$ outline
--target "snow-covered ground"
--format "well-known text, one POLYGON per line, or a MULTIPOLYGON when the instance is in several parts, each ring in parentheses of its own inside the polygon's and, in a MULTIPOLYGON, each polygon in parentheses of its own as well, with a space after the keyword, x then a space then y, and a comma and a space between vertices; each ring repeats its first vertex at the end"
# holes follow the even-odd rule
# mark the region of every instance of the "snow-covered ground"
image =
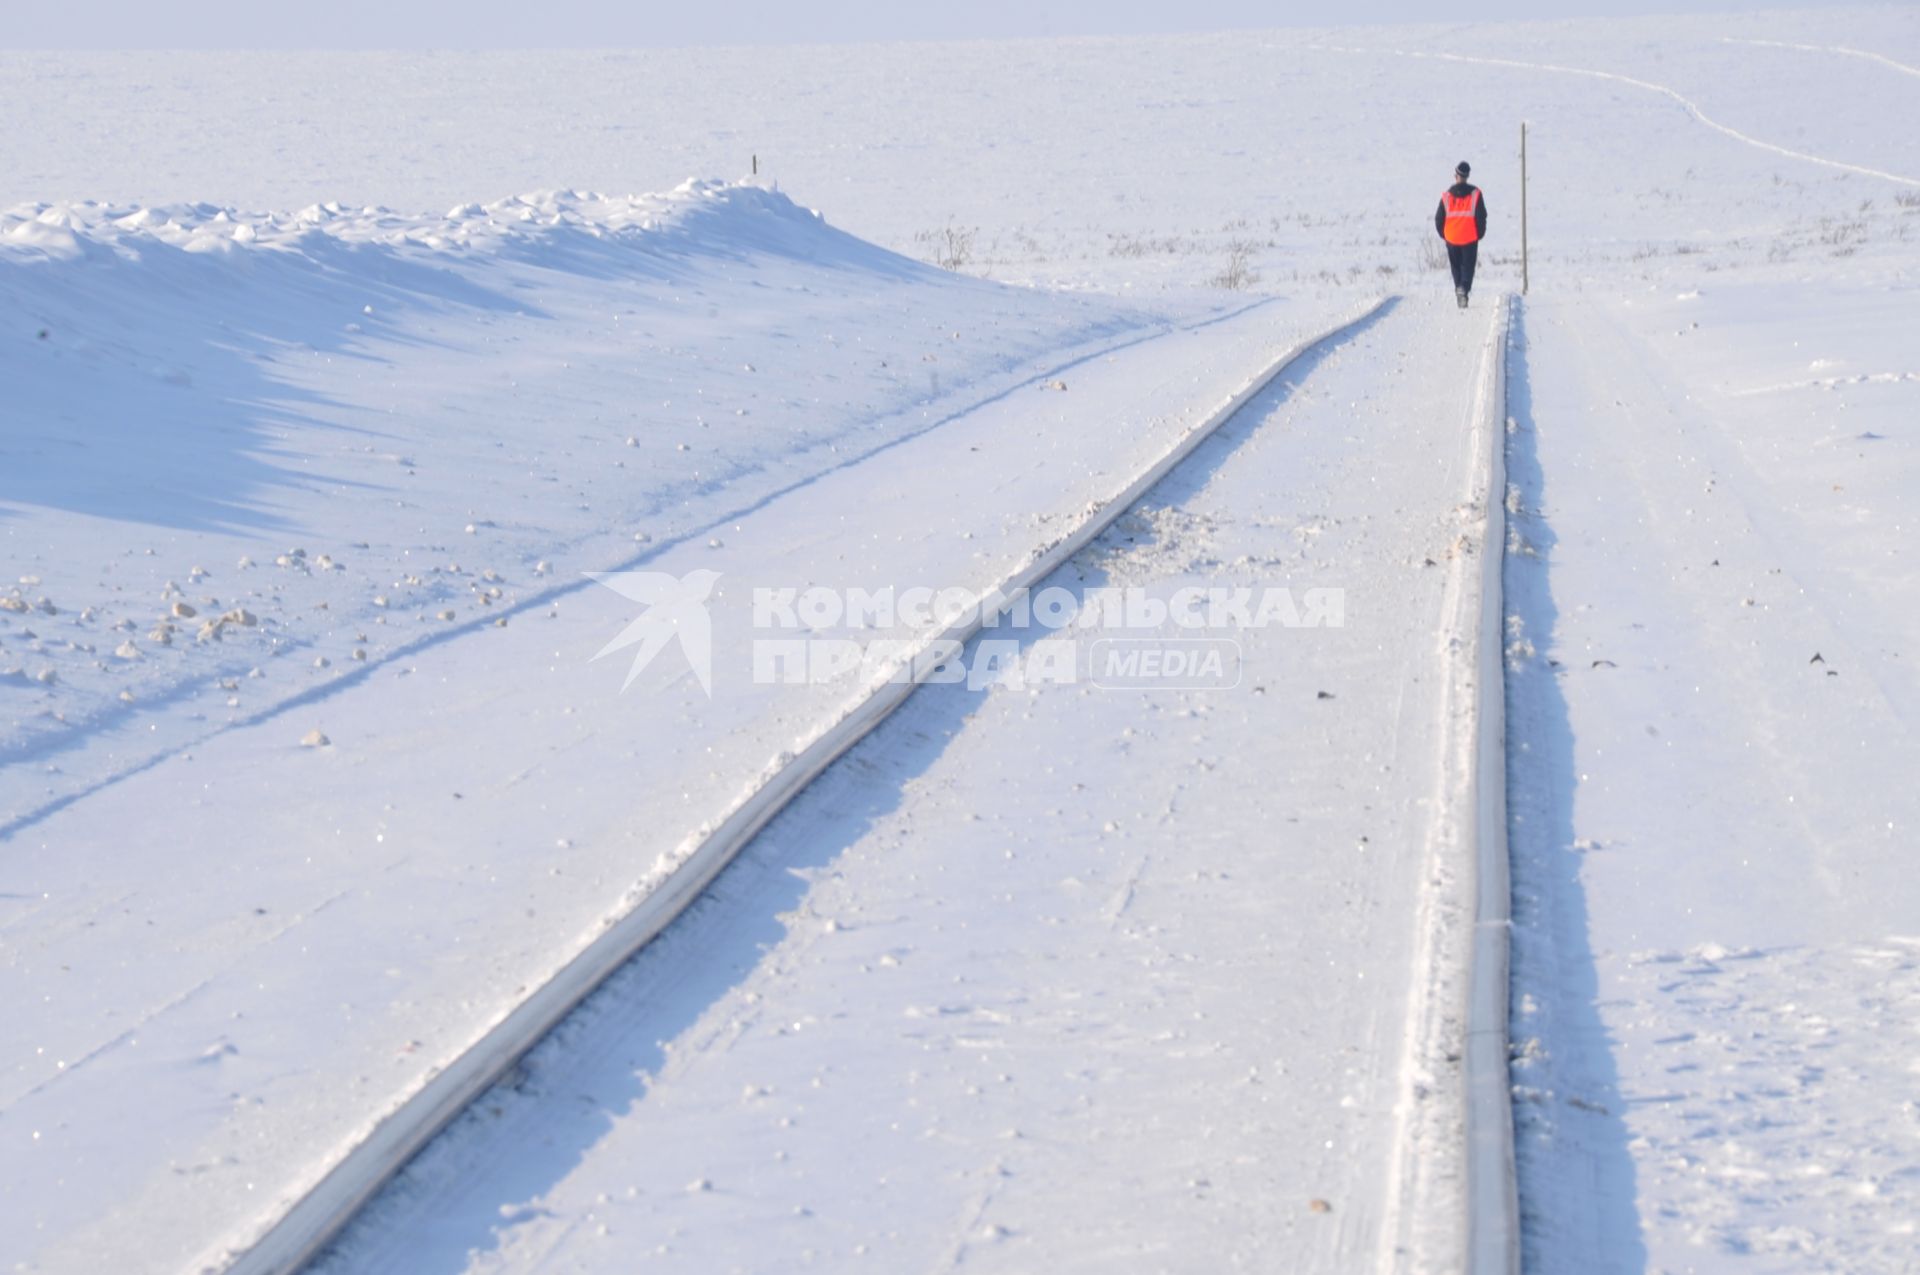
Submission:
MULTIPOLYGON (((1912 566, 1920 316, 1920 20, 1908 9, 1792 15, 960 45, 521 55, 1 54, 0 293, 0 1126, 1 1257, 20 1270, 181 1269, 218 1258, 647 886, 753 777, 842 709, 856 685, 754 686, 736 621, 757 585, 985 585, 1130 476, 1280 349, 1386 293, 1436 292, 1429 210, 1455 159, 1471 158, 1495 216, 1479 297, 1517 287, 1517 121, 1529 120, 1533 278, 1512 355, 1510 642, 1517 1111, 1528 1263, 1537 1270, 1906 1270, 1920 1208, 1914 1074, 1920 896, 1909 857, 1920 585, 1912 566), (714 699, 671 657, 621 695, 622 660, 591 660, 634 609, 581 572, 717 570, 714 699), (764 183, 680 182, 745 170, 757 154, 764 183)), ((1410 938, 1428 774, 1383 781, 1391 816, 1359 795, 1374 752, 1421 758, 1442 657, 1397 681, 1432 601, 1412 552, 1461 486, 1439 469, 1485 321, 1405 301, 1235 425, 1230 448, 1076 570, 1288 583, 1303 569, 1350 590, 1346 630, 1288 632, 1271 686, 1176 695, 929 690, 765 836, 707 906, 615 984, 618 1012, 590 1011, 542 1050, 502 1120, 555 1132, 538 1155, 488 1172, 497 1133, 467 1129, 432 1152, 331 1261, 401 1270, 608 1262, 667 1243, 694 1267, 800 1252, 914 1261, 951 1240, 970 1265, 1100 1264, 1094 1232, 1146 1255, 1167 1235, 1205 1238, 1221 1264, 1387 1268, 1447 1251, 1448 1219, 1392 1217, 1413 1153, 1401 1029, 1422 983, 1410 938), (858 1145, 932 1188, 909 1199, 830 1167, 858 1145), (1337 696, 1265 718, 1252 701, 1310 684, 1337 696), (987 1150, 976 1117, 1038 1135, 987 1150), (1155 787, 1212 756, 1186 800, 1155 787), (1106 1184, 1066 1208, 1064 1178, 1106 1184), (975 1085, 972 1050, 1004 1059, 975 1085)))
POLYGON ((1723 287, 1573 302, 1542 298, 1524 307, 1511 464, 1517 495, 1509 584, 1517 964, 1515 1025, 1523 1195, 1540 1269, 1906 1270, 1920 1241, 1920 1110, 1915 1099, 1920 990, 1920 896, 1911 861, 1920 808, 1911 781, 1920 698, 1913 646, 1920 596, 1912 549, 1920 483, 1919 303, 1911 292, 1826 288, 1811 315, 1805 298, 1729 280, 1723 287))
POLYGON ((1444 811, 1433 798, 1446 738, 1435 633, 1448 631, 1445 581, 1474 560, 1457 549, 1476 458, 1463 431, 1489 321, 1426 302, 1401 306, 1297 368, 1048 584, 1084 601, 1103 588, 1138 588, 1165 600, 1182 588, 1343 587, 1343 625, 1236 629, 1237 686, 1114 690, 1086 683, 929 686, 771 827, 698 912, 591 1001, 497 1093, 418 1162, 320 1270, 627 1269, 638 1253, 665 1270, 754 1270, 767 1263, 826 1269, 1272 1270, 1400 1268, 1414 1251, 1444 1251, 1459 1138, 1452 1077, 1402 1074, 1425 931, 1419 920, 1444 811), (1432 1172, 1398 1219, 1396 1151, 1409 1144, 1432 1172), (1427 1097, 1403 1111, 1398 1096, 1412 1083, 1427 1097))

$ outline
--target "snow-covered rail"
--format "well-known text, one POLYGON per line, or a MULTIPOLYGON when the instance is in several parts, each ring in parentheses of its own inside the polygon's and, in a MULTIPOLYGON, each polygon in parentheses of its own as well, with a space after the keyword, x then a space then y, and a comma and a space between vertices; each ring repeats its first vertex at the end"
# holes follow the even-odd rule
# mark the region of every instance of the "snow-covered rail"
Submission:
POLYGON ((1380 1269, 1394 1272, 1413 1265, 1485 1275, 1519 1275, 1519 1230, 1508 1060, 1508 977, 1510 894, 1507 836, 1502 568, 1505 542, 1506 353, 1513 299, 1498 301, 1481 343, 1472 394, 1463 414, 1452 546, 1437 626, 1438 697, 1429 842, 1401 1061, 1402 1095, 1387 1180, 1380 1269))
POLYGON ((1464 1067, 1467 1139, 1467 1269, 1470 1275, 1518 1275, 1519 1227, 1509 1072, 1509 981, 1510 889, 1507 832, 1502 579, 1505 539, 1506 352, 1513 299, 1503 300, 1485 350, 1476 407, 1475 437, 1488 462, 1484 530, 1479 562, 1477 634, 1474 664, 1477 693, 1473 711, 1471 836, 1474 858, 1473 924, 1464 1067))
MULTIPOLYGON (((722 817, 675 873, 633 907, 549 981, 530 990, 511 1013, 340 1156, 313 1188, 297 1199, 256 1239, 212 1265, 232 1275, 288 1275, 312 1260, 366 1202, 441 1130, 497 1081, 576 1006, 680 915, 771 819, 839 757, 873 730, 912 695, 916 683, 906 679, 879 686, 763 779, 722 817)), ((1231 394, 1111 498, 1090 505, 1068 531, 1037 548, 996 587, 1003 598, 1035 584, 1090 543, 1300 357, 1368 321, 1393 301, 1382 297, 1344 321, 1287 349, 1231 394)), ((967 641, 992 615, 974 614, 926 641, 921 650, 945 649, 943 643, 967 641)))

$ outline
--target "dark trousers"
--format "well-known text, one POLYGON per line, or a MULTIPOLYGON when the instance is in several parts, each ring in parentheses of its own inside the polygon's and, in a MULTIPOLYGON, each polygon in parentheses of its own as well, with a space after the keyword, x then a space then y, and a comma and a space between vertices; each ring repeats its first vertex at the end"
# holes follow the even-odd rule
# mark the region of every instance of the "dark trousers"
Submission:
POLYGON ((1457 290, 1470 292, 1477 260, 1478 242, 1463 245, 1447 244, 1447 250, 1454 283, 1457 290))

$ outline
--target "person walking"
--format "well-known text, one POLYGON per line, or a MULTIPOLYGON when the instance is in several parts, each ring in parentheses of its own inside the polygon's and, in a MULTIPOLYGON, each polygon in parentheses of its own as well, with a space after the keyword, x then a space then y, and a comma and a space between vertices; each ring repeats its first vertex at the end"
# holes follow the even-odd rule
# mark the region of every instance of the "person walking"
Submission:
POLYGON ((1455 169, 1455 183, 1443 193, 1435 217, 1436 230, 1446 243, 1458 304, 1462 309, 1468 306, 1477 259, 1478 242, 1485 236, 1487 213, 1482 192, 1468 182, 1470 164, 1462 160, 1455 169))

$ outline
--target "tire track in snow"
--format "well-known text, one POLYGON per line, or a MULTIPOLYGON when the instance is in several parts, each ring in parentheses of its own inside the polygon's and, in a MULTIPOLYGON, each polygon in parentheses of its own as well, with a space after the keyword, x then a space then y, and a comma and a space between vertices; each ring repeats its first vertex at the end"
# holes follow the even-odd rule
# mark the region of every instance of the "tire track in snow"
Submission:
POLYGON ((1844 46, 1825 46, 1759 39, 1723 37, 1725 43, 1858 57, 1879 63, 1903 74, 1920 78, 1920 68, 1900 62, 1881 54, 1844 46))
POLYGON ((1626 84, 1665 96, 1677 104, 1699 123, 1749 146, 1785 157, 1858 175, 1867 176, 1909 187, 1920 188, 1920 179, 1838 160, 1781 146, 1740 131, 1708 116, 1698 104, 1668 86, 1616 72, 1546 63, 1444 52, 1363 48, 1347 46, 1318 45, 1306 47, 1333 52, 1375 54, 1566 74, 1626 84))

